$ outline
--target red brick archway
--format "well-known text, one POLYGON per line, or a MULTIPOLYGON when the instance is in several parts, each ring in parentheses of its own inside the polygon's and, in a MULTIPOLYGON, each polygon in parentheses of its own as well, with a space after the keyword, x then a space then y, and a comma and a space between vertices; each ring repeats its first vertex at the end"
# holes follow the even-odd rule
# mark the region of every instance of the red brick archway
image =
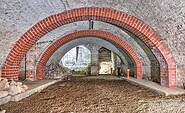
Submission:
POLYGON ((102 31, 98 30, 83 30, 85 31, 80 31, 69 34, 59 39, 54 42, 44 51, 39 60, 37 64, 36 75, 37 75, 37 79, 44 79, 45 74, 45 70, 46 64, 49 59, 54 52, 60 47, 64 44, 72 40, 77 38, 89 36, 98 37, 103 39, 112 41, 119 45, 131 58, 133 61, 135 65, 134 71, 137 78, 138 79, 142 79, 142 64, 139 59, 136 53, 132 48, 130 45, 129 45, 122 39, 114 35, 109 32, 102 31))
POLYGON ((74 22, 78 21, 91 20, 101 21, 115 25, 127 30, 131 32, 144 42, 149 48, 153 53, 157 59, 160 65, 160 69, 161 85, 172 88, 176 88, 176 63, 168 47, 161 41, 159 37, 152 28, 151 29, 148 25, 134 17, 127 14, 122 13, 124 12, 114 10, 109 8, 97 8, 91 7, 87 8, 83 7, 85 8, 79 8, 71 10, 54 15, 48 17, 44 19, 36 24, 25 33, 16 43, 7 57, 7 58, 2 68, 2 77, 11 78, 18 80, 18 67, 21 61, 24 57, 24 56, 29 50, 36 42, 38 40, 43 36, 54 29, 63 25, 74 22))

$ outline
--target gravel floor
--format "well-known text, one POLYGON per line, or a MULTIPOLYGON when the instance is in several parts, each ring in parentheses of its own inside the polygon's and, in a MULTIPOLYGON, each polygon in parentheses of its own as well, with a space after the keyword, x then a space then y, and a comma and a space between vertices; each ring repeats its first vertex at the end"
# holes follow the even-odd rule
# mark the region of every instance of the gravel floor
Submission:
POLYGON ((0 108, 7 110, 7 113, 185 113, 185 95, 177 96, 172 96, 164 97, 144 88, 132 84, 122 80, 116 79, 117 80, 110 79, 106 79, 106 77, 103 79, 90 79, 86 77, 73 77, 68 81, 62 81, 50 86, 39 93, 34 94, 29 97, 22 100, 18 102, 10 102, 1 106, 0 108))

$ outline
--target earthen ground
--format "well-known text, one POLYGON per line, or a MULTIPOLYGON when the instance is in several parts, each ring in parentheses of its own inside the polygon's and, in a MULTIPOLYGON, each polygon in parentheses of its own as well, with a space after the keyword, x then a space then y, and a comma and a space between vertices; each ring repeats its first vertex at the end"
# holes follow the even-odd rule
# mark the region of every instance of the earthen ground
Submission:
POLYGON ((117 79, 110 79, 106 77, 99 79, 95 79, 99 77, 90 77, 92 78, 85 77, 77 77, 73 77, 67 81, 61 81, 53 85, 52 85, 38 93, 34 94, 29 97, 17 102, 10 102, 1 106, 0 108, 7 110, 7 113, 185 113, 185 95, 177 96, 169 96, 165 97, 155 93, 149 90, 136 85, 134 85, 123 80, 117 79))

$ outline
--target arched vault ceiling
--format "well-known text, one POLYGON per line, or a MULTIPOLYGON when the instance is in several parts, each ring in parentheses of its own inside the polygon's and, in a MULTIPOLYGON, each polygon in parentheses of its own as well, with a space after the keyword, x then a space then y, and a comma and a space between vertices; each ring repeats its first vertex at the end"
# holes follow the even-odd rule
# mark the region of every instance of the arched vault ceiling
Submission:
POLYGON ((61 46, 51 57, 48 62, 59 63, 59 62, 64 55, 70 50, 75 47, 79 45, 85 45, 86 47, 90 44, 97 45, 101 47, 104 47, 114 52, 121 57, 124 62, 124 64, 125 62, 127 66, 128 65, 126 60, 122 53, 113 45, 109 42, 105 40, 99 38, 93 37, 88 37, 84 38, 81 38, 73 40, 61 46))
MULTIPOLYGON (((119 49, 115 47, 116 46, 107 41, 96 37, 87 37, 85 38, 81 38, 73 40, 61 46, 51 57, 48 62, 48 64, 53 63, 59 63, 59 62, 61 59, 65 54, 66 53, 71 49, 74 47, 78 46, 79 45, 85 45, 87 46, 88 44, 92 44, 104 47, 116 53, 122 60, 125 64, 125 66, 128 66, 128 62, 130 62, 129 58, 124 58, 128 56, 125 56, 125 53, 121 53, 123 52, 119 50, 119 49)), ((144 77, 145 75, 150 76, 151 74, 150 65, 145 65, 143 69, 143 73, 144 77)), ((124 68, 127 69, 127 67, 124 68)))
POLYGON ((178 44, 176 40, 181 40, 185 33, 183 29, 185 24, 183 23, 185 19, 184 14, 185 6, 184 8, 185 0, 123 0, 66 0, 0 0, 0 47, 1 51, 0 58, 1 58, 0 62, 1 62, 0 66, 2 66, 2 61, 3 63, 10 50, 14 43, 30 28, 35 24, 41 20, 51 15, 59 13, 68 10, 81 7, 106 7, 116 9, 134 16, 139 19, 140 19, 146 23, 156 31, 173 52, 173 55, 178 56, 174 58, 180 63, 184 60, 179 56, 178 51, 185 55, 185 51, 179 49, 174 46, 173 47, 174 43, 179 45, 177 46, 185 45, 182 43, 178 44), (174 38, 178 35, 178 39, 174 38), (164 40, 167 39, 169 40, 164 40))
MULTIPOLYGON (((116 35, 121 38, 125 41, 130 45, 132 46, 132 47, 138 55, 139 58, 144 66, 150 66, 151 63, 148 57, 141 47, 140 46, 135 40, 122 30, 119 28, 113 25, 108 24, 103 22, 95 21, 94 22, 94 30, 101 30, 109 32, 116 35)), ((42 38, 38 41, 40 42, 45 41, 55 40, 67 34, 73 33, 74 31, 83 30, 87 30, 89 27, 89 23, 87 21, 83 21, 81 22, 77 22, 65 25, 54 30, 50 32, 42 38)))
POLYGON ((0 68, 2 65, 16 41, 29 29, 33 26, 38 22, 49 16, 66 11, 71 9, 83 7, 105 7, 112 8, 118 11, 121 11, 128 14, 133 16, 141 20, 152 28, 155 29, 154 30, 168 47, 170 51, 174 57, 177 64, 178 69, 177 73, 179 77, 178 76, 178 81, 183 80, 181 76, 185 74, 180 72, 183 71, 185 66, 184 62, 185 56, 185 48, 185 43, 184 45, 185 37, 185 11, 185 0, 123 0, 66 0, 0 0, 0 52, 1 50, 0 59, 0 68))
POLYGON ((131 57, 134 62, 135 67, 134 68, 134 74, 136 75, 137 79, 142 79, 142 64, 136 53, 129 44, 128 45, 125 41, 113 34, 112 34, 109 32, 98 30, 84 30, 80 31, 77 31, 73 33, 66 35, 58 40, 57 40, 50 45, 47 49, 47 50, 44 51, 37 64, 37 68, 36 70, 37 74, 37 78, 40 80, 44 78, 45 74, 45 66, 49 59, 52 55, 61 45, 65 44, 70 41, 76 39, 80 37, 89 37, 93 36, 96 37, 100 37, 105 40, 109 40, 109 41, 114 43, 115 46, 115 44, 120 46, 129 56, 130 57, 131 57))

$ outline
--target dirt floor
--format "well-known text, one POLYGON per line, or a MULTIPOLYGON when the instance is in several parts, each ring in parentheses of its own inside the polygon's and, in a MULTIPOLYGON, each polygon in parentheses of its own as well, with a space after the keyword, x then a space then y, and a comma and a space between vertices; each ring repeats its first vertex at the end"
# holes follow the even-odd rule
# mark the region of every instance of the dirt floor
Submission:
POLYGON ((34 94, 29 97, 22 100, 18 102, 10 102, 1 106, 0 108, 7 110, 7 113, 185 113, 185 95, 179 96, 174 96, 164 97, 157 94, 149 90, 140 87, 119 79, 110 79, 106 77, 102 78, 96 78, 96 79, 84 77, 74 77, 67 81, 61 81, 45 89, 39 93, 34 94))

